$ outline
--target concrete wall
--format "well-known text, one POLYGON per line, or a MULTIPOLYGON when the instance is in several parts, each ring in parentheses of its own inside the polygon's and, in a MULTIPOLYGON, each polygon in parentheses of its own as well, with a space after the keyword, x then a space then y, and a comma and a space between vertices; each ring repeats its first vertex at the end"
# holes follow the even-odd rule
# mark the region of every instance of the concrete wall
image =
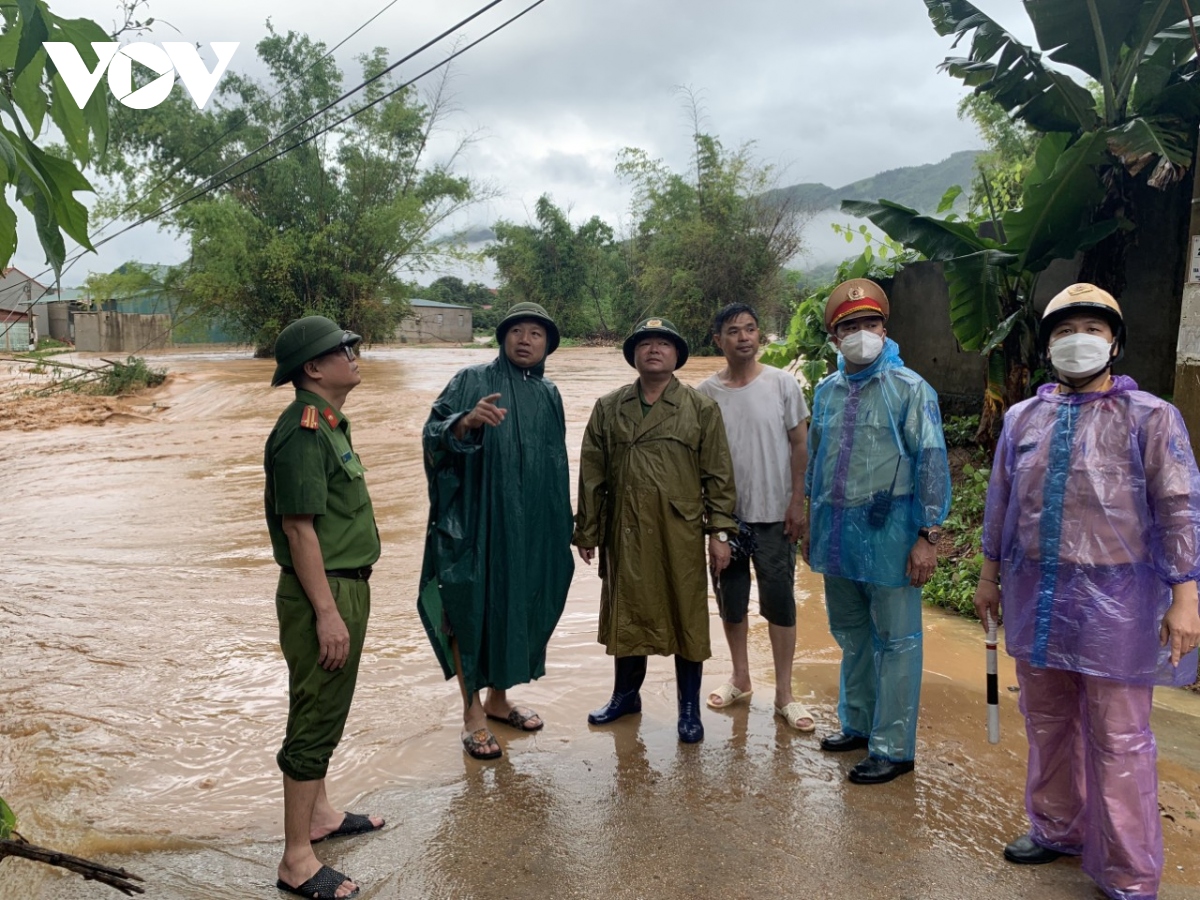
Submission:
POLYGON ((436 343, 441 342, 470 344, 473 340, 472 310, 468 308, 444 307, 421 307, 412 305, 412 315, 403 319, 394 334, 394 339, 403 343, 436 343))
POLYGON ((1183 290, 1188 266, 1188 240, 1192 187, 1190 183, 1183 185, 1187 190, 1173 190, 1169 194, 1148 188, 1139 179, 1132 197, 1139 223, 1127 263, 1127 285, 1124 295, 1118 298, 1127 322, 1129 335, 1125 359, 1113 369, 1131 375, 1143 390, 1168 396, 1176 394, 1174 349, 1179 339, 1183 290))
POLYGON ((1190 242, 1200 237, 1200 179, 1193 183, 1193 195, 1189 228, 1189 260, 1185 262, 1183 294, 1175 358, 1175 384, 1174 401, 1181 412, 1195 448, 1200 438, 1200 279, 1190 280, 1190 269, 1197 261, 1190 258, 1190 242))
POLYGON ((171 318, 168 314, 150 315, 129 314, 101 311, 100 312, 74 313, 76 349, 80 351, 134 354, 149 350, 163 349, 170 346, 171 318))
POLYGON ((963 415, 980 412, 986 379, 986 361, 979 353, 961 351, 950 327, 948 289, 940 263, 924 262, 905 267, 891 283, 882 283, 889 296, 891 308, 887 327, 888 335, 900 346, 900 353, 907 366, 923 376, 937 392, 945 415, 963 415))
POLYGON ((48 336, 56 340, 67 342, 73 342, 73 333, 71 327, 71 319, 68 301, 60 301, 47 304, 48 316, 48 336))

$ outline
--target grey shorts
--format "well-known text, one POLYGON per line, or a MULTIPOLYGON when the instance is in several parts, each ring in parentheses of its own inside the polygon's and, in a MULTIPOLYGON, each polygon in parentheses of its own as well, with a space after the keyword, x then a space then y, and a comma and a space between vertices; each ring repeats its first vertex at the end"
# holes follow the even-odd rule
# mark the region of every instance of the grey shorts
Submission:
MULTIPOLYGON (((786 540, 783 522, 770 523, 745 523, 755 534, 757 548, 752 557, 758 589, 760 614, 769 622, 782 627, 794 627, 796 623, 796 610, 794 586, 797 545, 786 540)), ((722 621, 734 624, 744 621, 748 612, 751 580, 750 559, 731 563, 721 574, 718 607, 722 621)))

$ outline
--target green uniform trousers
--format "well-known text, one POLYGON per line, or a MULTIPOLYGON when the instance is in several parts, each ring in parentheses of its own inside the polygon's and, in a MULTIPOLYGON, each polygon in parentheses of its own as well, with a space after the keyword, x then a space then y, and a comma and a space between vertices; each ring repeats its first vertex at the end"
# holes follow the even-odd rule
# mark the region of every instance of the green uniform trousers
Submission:
POLYGON ((370 591, 367 581, 330 577, 329 584, 336 604, 349 632, 350 646, 347 661, 339 670, 327 671, 318 664, 319 651, 315 612, 296 575, 281 573, 276 595, 281 648, 289 670, 289 712, 285 738, 276 760, 283 774, 297 781, 319 780, 325 777, 331 756, 341 738, 353 698, 370 608, 370 591))

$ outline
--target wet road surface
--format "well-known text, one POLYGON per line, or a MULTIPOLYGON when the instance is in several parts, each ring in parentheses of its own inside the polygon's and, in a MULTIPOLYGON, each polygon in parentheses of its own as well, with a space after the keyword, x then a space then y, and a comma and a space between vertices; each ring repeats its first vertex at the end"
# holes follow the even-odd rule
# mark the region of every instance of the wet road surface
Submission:
MULTIPOLYGON (((612 663, 594 639, 600 586, 593 569, 580 566, 541 681, 512 691, 512 698, 543 713, 547 728, 532 736, 497 727, 506 757, 493 765, 465 759, 458 742, 462 711, 455 683, 443 681, 416 614, 415 597, 427 509, 418 435, 431 401, 460 366, 491 359, 489 350, 373 349, 360 362, 364 380, 346 406, 367 472, 385 550, 372 581, 373 612, 355 706, 329 775, 334 802, 389 818, 380 834, 323 845, 322 858, 350 873, 372 898, 769 898, 1094 898, 1097 894, 1072 860, 1032 869, 1007 866, 998 857, 1003 842, 1021 833, 1025 745, 1009 659, 1001 657, 1002 743, 985 743, 982 634, 977 625, 927 609, 924 688, 916 775, 879 787, 850 786, 843 777, 858 755, 826 755, 771 714, 770 649, 763 621, 751 625, 751 660, 757 688, 749 706, 704 713, 705 743, 684 747, 677 743, 671 660, 651 659, 643 713, 605 729, 588 727, 585 712, 608 699, 612 663)), ((273 596, 276 575, 261 513, 262 443, 291 392, 267 387, 273 364, 236 353, 167 353, 154 360, 176 374, 146 418, 2 436, 0 466, 20 476, 20 490, 7 490, 2 513, 6 543, 0 585, 0 792, 19 813, 21 831, 30 841, 122 865, 148 879, 150 896, 168 898, 271 896, 282 842, 282 794, 274 759, 286 714, 286 673, 276 642, 273 596)), ((1200 899, 1200 697, 1160 690, 1155 713, 1167 854, 1162 900, 1200 899)), ((836 728, 837 652, 827 630, 818 578, 799 566, 796 689, 818 718, 818 736, 836 728)), ((565 398, 572 469, 593 400, 633 377, 615 349, 562 349, 547 368, 565 398)), ((22 860, 0 864, 0 898, 120 896, 112 891, 22 860)), ((706 692, 728 675, 728 656, 712 602, 714 659, 706 665, 706 692)), ((720 366, 716 360, 695 359, 679 374, 694 385, 720 366)))

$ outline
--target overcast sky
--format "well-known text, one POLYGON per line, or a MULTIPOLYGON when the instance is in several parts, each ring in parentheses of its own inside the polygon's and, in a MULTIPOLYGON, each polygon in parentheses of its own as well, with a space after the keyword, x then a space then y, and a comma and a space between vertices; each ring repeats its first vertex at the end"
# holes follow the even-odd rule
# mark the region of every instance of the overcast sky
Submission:
MULTIPOLYGON (((482 137, 462 160, 460 170, 498 185, 504 196, 473 211, 471 220, 486 225, 501 217, 525 223, 539 194, 548 193, 579 223, 596 213, 617 227, 626 218, 629 191, 614 175, 615 156, 623 146, 641 147, 678 170, 688 166, 690 125, 675 88, 687 84, 701 95, 706 128, 731 147, 753 140, 758 159, 785 168, 782 184, 810 181, 837 186, 896 167, 936 162, 953 152, 981 146, 973 127, 956 119, 955 107, 965 91, 936 67, 950 51, 950 41, 936 35, 920 0, 547 0, 535 10, 455 61, 454 90, 459 111, 448 126, 460 133, 479 130, 482 137)), ((278 31, 297 30, 333 46, 386 5, 387 0, 261 0, 150 0, 148 14, 178 30, 159 25, 143 40, 240 41, 230 69, 260 73, 254 50, 269 17, 278 31)), ((349 86, 357 82, 355 55, 383 45, 395 60, 483 5, 486 0, 401 0, 336 53, 349 86)), ((77 285, 89 271, 108 271, 127 259, 163 263, 180 262, 187 244, 148 224, 81 259, 63 278, 64 285, 77 285)), ((116 16, 115 0, 51 0, 51 9, 60 16, 89 16, 107 28, 116 16)), ((978 6, 1028 42, 1033 35, 1019 0, 975 0, 978 6)), ((463 29, 467 39, 478 37, 524 7, 530 0, 506 0, 463 29)), ((33 275, 45 268, 33 228, 24 223, 14 264, 33 275)), ((401 68, 400 75, 415 75, 445 52, 437 47, 401 68)), ((810 237, 818 249, 828 244, 824 233, 810 237)))

